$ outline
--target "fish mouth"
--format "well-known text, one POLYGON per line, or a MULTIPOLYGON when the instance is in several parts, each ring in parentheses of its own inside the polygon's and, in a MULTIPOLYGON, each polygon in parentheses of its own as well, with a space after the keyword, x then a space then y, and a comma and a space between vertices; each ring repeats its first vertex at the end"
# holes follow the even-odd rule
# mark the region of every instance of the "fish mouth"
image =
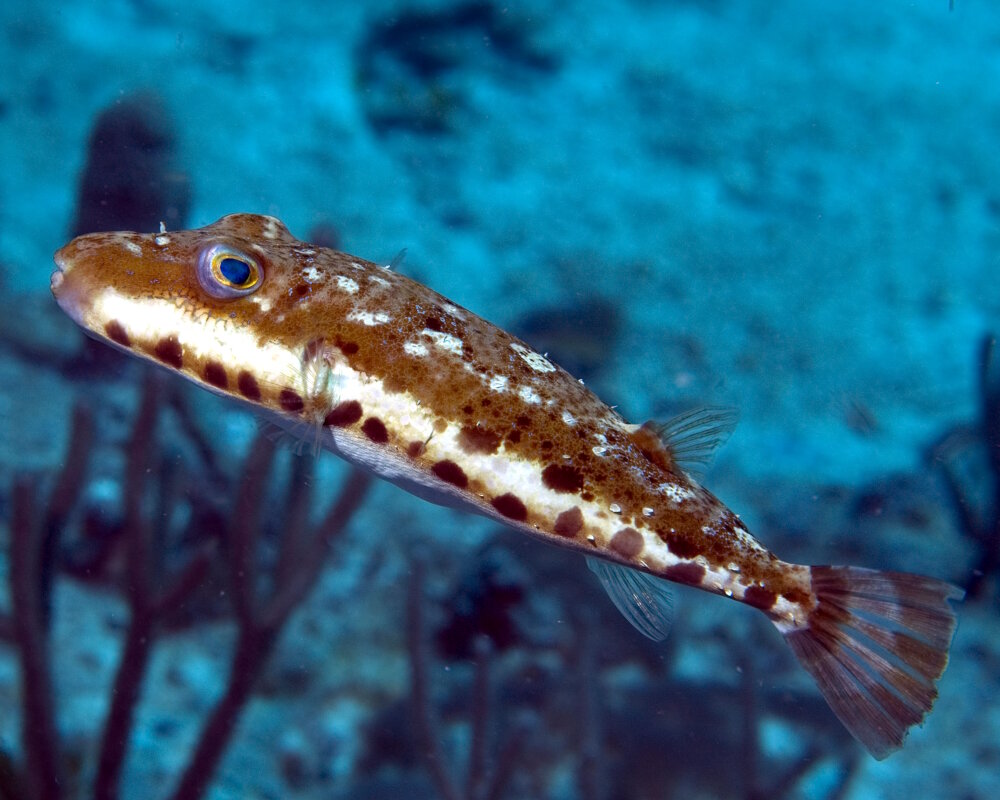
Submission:
POLYGON ((66 250, 66 246, 56 251, 53 258, 56 268, 52 273, 50 277, 50 288, 53 294, 58 297, 58 291, 62 286, 65 280, 66 274, 71 265, 66 250))
POLYGON ((66 246, 57 251, 53 257, 56 269, 50 274, 50 290, 58 305, 68 316, 79 324, 82 324, 81 293, 78 280, 70 280, 70 274, 73 264, 66 246))
POLYGON ((66 264, 60 261, 57 253, 56 262, 56 269, 50 274, 50 289, 53 295, 58 297, 58 292, 62 285, 65 279, 65 274, 66 264))

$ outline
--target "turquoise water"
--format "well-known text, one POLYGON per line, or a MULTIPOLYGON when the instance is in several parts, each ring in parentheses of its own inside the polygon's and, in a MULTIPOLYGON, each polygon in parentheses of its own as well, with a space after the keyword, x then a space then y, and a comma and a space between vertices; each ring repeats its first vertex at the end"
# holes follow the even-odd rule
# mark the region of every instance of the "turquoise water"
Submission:
MULTIPOLYGON (((1000 165, 997 156, 1000 14, 983 2, 749 2, 425 3, 179 4, 146 2, 4 5, 0 13, 0 376, 0 620, 14 620, 16 484, 33 486, 37 516, 45 516, 68 451, 73 407, 89 408, 93 434, 71 503, 43 547, 37 587, 55 720, 48 736, 64 797, 93 797, 107 717, 131 621, 127 587, 141 583, 174 600, 156 619, 116 781, 122 797, 168 797, 196 771, 206 797, 445 797, 427 755, 429 741, 462 789, 476 718, 485 722, 484 780, 507 798, 991 797, 1000 789, 998 577, 964 524, 944 477, 952 473, 978 527, 987 532, 997 513, 979 377, 985 335, 1000 329, 1000 165), (738 406, 742 421, 705 478, 769 548, 799 563, 843 563, 927 573, 971 588, 935 710, 897 755, 877 763, 847 736, 763 616, 692 590, 680 590, 675 628, 666 645, 649 644, 620 618, 577 556, 533 544, 488 522, 429 506, 384 483, 372 487, 278 635, 237 666, 253 679, 209 768, 200 732, 224 699, 238 647, 232 531, 256 421, 235 405, 170 381, 155 384, 158 422, 135 434, 145 370, 88 342, 50 299, 51 254, 75 233, 104 227, 197 227, 236 211, 275 214, 296 234, 386 264, 406 247, 400 270, 533 343, 637 423, 707 404, 738 406), (141 582, 127 557, 124 505, 141 464, 152 568, 141 582), (491 676, 491 709, 476 712, 476 652, 491 676), (194 589, 168 595, 173 580, 204 558, 194 589), (413 665, 424 665, 430 696, 414 704, 413 665), (142 443, 149 464, 127 457, 129 440, 142 443), (420 709, 433 715, 432 733, 422 732, 420 709)), ((311 486, 316 519, 349 478, 335 458, 279 448, 256 550, 264 607, 286 542, 295 486, 311 486)), ((26 772, 20 654, 13 625, 0 628, 0 795, 26 772)), ((986 420, 995 420, 999 364, 995 355, 987 381, 986 420)))

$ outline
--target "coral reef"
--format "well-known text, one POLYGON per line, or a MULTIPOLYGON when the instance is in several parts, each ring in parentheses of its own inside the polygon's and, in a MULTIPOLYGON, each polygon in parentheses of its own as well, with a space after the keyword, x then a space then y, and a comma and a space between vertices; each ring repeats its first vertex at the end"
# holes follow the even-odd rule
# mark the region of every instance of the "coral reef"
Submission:
POLYGON ((928 448, 928 457, 941 474, 959 531, 977 550, 970 574, 964 585, 967 595, 971 599, 983 596, 991 583, 995 594, 1000 595, 1000 586, 995 585, 1000 578, 1000 357, 995 336, 988 334, 982 338, 979 347, 977 386, 978 416, 976 420, 951 427, 928 448))
POLYGON ((510 781, 527 732, 527 723, 522 722, 507 734, 506 738, 493 754, 488 751, 496 699, 491 697, 490 664, 492 647, 487 637, 476 639, 473 689, 470 707, 468 764, 464 781, 457 781, 448 768, 442 748, 442 737, 435 721, 429 676, 429 660, 425 636, 423 584, 425 567, 418 559, 414 565, 408 594, 407 637, 411 673, 410 694, 416 739, 434 784, 443 800, 499 800, 510 781))
POLYGON ((171 795, 174 800, 202 798, 282 629, 317 580, 329 549, 364 500, 370 478, 352 472, 321 522, 311 525, 310 460, 295 459, 285 481, 271 480, 275 444, 260 433, 233 479, 220 487, 205 465, 194 475, 172 468, 157 430, 163 411, 164 386, 149 375, 125 446, 121 519, 89 518, 85 538, 71 538, 65 528, 70 517, 82 518, 92 431, 91 414, 78 409, 64 466, 43 500, 38 500, 38 476, 22 476, 15 481, 10 535, 11 613, 0 618, 0 635, 17 650, 22 674, 22 746, 25 761, 19 770, 0 770, 0 791, 4 797, 49 800, 65 797, 67 781, 55 720, 52 663, 48 635, 51 592, 62 562, 71 561, 75 575, 111 582, 127 597, 129 619, 100 744, 90 795, 97 800, 112 800, 120 795, 119 782, 154 647, 169 621, 203 600, 198 593, 212 572, 223 572, 237 633, 226 690, 211 712, 171 795), (210 497, 227 499, 211 513, 194 508, 185 526, 176 525, 183 496, 195 507, 210 497), (211 483, 211 491, 200 494, 192 487, 211 483), (102 541, 102 547, 85 547, 86 542, 102 541), (284 497, 269 487, 284 486, 284 497))
POLYGON ((518 550, 519 555, 495 543, 487 545, 467 575, 455 576, 440 589, 442 555, 425 543, 414 559, 407 598, 406 647, 410 679, 408 699, 382 709, 367 727, 366 753, 351 784, 375 795, 388 789, 444 798, 578 797, 582 800, 652 800, 664 797, 706 796, 747 800, 809 796, 831 800, 845 796, 856 774, 860 755, 820 698, 806 688, 787 688, 796 669, 775 640, 773 649, 749 627, 734 633, 723 627, 681 633, 664 644, 652 645, 625 626, 573 559, 538 545, 518 550), (457 642, 470 649, 461 658, 453 657, 457 642), (486 598, 498 598, 503 609, 490 608, 486 598), (733 765, 720 772, 719 762, 733 765))

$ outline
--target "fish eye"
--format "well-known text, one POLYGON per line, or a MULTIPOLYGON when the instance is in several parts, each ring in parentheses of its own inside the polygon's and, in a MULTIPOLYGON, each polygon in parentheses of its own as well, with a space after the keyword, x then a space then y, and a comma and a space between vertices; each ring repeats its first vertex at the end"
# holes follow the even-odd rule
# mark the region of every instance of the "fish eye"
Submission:
POLYGON ((207 293, 221 299, 234 299, 252 293, 262 284, 263 273, 259 260, 227 244, 216 244, 203 251, 199 257, 198 270, 199 281, 207 293))
POLYGON ((240 258, 229 255, 216 257, 214 267, 221 279, 226 281, 235 288, 243 288, 248 281, 253 277, 253 269, 249 263, 240 258))

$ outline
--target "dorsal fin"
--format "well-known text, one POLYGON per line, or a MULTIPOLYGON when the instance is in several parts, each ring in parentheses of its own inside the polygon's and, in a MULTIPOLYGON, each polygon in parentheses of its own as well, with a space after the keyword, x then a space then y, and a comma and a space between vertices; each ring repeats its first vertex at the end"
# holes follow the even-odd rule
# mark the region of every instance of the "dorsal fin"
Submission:
POLYGON ((404 247, 395 255, 389 264, 385 266, 385 269, 396 272, 403 262, 407 254, 407 248, 404 247))
POLYGON ((668 636, 673 618, 674 598, 669 586, 663 581, 628 567, 588 556, 586 560, 590 570, 596 574, 609 597, 620 612, 636 629, 654 641, 662 641, 668 636))
POLYGON ((664 423, 647 422, 633 433, 633 438, 653 462, 661 466, 675 463, 695 478, 700 478, 718 449, 731 435, 738 421, 738 411, 732 407, 717 407, 711 406, 698 408, 679 415, 664 423))

